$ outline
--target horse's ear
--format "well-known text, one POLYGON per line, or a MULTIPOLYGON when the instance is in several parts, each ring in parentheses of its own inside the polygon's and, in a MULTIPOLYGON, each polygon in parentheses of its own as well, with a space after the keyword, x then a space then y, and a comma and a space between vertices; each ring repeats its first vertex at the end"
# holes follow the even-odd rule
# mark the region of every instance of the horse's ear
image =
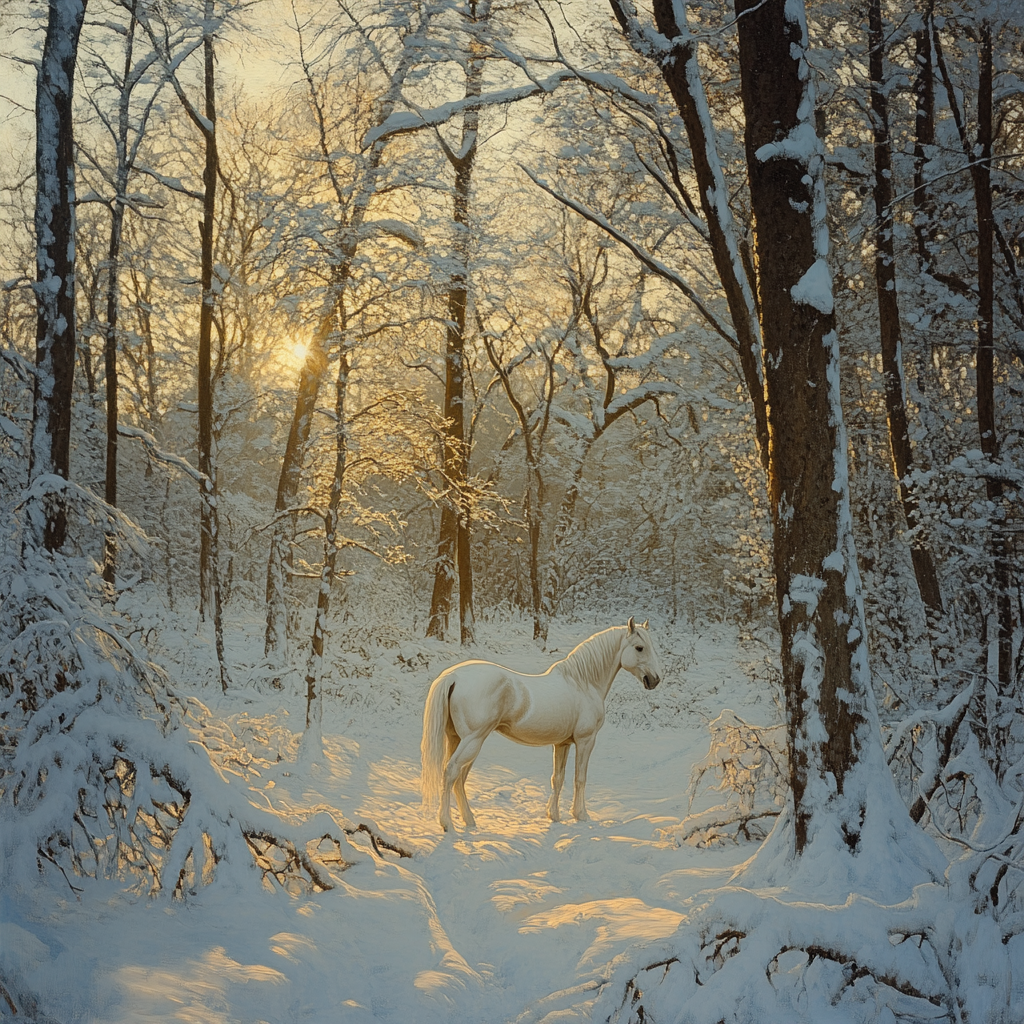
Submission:
POLYGON ((632 615, 629 619, 627 624, 629 633, 634 633, 636 628, 635 624, 635 620, 632 615))
POLYGON ((643 624, 642 623, 642 628, 647 629, 649 628, 649 619, 645 620, 643 624))

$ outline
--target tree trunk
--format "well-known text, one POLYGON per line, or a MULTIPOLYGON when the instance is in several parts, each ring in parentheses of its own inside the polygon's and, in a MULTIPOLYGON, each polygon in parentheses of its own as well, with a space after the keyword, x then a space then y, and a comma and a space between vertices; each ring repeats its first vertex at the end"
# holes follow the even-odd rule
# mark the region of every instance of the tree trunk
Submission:
MULTIPOLYGON (((982 22, 979 58, 978 116, 978 135, 972 166, 978 224, 978 333, 976 365, 978 415, 981 449, 989 462, 994 463, 999 460, 1000 448, 996 421, 994 379, 994 270, 993 247, 995 228, 992 198, 991 163, 993 148, 993 52, 991 24, 986 20, 982 22)), ((1013 612, 1010 594, 1010 567, 1007 550, 1007 539, 1002 522, 1004 488, 1001 480, 991 474, 986 477, 986 497, 996 510, 991 527, 991 539, 998 629, 998 672, 997 689, 1002 696, 1009 697, 1013 692, 1013 612)))
MULTIPOLYGON (((991 25, 986 19, 980 29, 978 100, 978 131, 976 143, 972 146, 945 61, 937 26, 933 26, 933 41, 936 60, 965 157, 970 168, 976 207, 978 234, 978 300, 976 366, 976 390, 981 450, 991 463, 999 459, 999 443, 995 415, 994 372, 994 278, 993 242, 998 231, 993 212, 991 177, 991 164, 993 145, 993 53, 991 25)), ((1002 517, 1003 483, 994 474, 986 476, 986 496, 998 509, 993 521, 991 545, 998 630, 997 689, 1001 695, 1010 696, 1013 691, 1013 609, 1010 597, 1011 567, 1002 517)))
MULTIPOLYGON (((286 614, 286 576, 292 565, 291 518, 283 514, 295 504, 319 392, 327 366, 327 353, 359 244, 359 231, 377 188, 377 178, 386 146, 386 139, 373 144, 347 226, 349 240, 340 246, 337 265, 333 268, 332 294, 327 312, 323 316, 311 342, 298 382, 295 407, 282 461, 275 504, 275 517, 267 563, 265 657, 279 652, 287 635, 286 614)), ((401 88, 413 49, 409 48, 393 78, 377 119, 380 124, 392 113, 401 94, 401 88)), ((329 168, 331 159, 326 125, 318 106, 321 153, 329 168)), ((335 181, 340 206, 345 191, 335 181)), ((308 66, 306 70, 311 93, 315 97, 308 66)))
MULTIPOLYGON (((78 44, 88 0, 51 0, 42 57, 38 68, 36 96, 36 205, 37 275, 35 289, 37 306, 36 375, 33 385, 33 429, 29 473, 30 481, 46 473, 69 478, 72 395, 76 345, 75 289, 75 183, 73 113, 73 90, 78 44)), ((46 510, 41 540, 49 552, 62 548, 67 534, 67 510, 64 495, 52 495, 46 510)))
MULTIPOLYGON (((118 406, 117 331, 120 302, 120 259, 125 207, 123 199, 127 190, 129 171, 128 140, 130 120, 131 78, 135 31, 137 24, 134 1, 130 8, 130 20, 126 31, 124 69, 118 114, 116 195, 111 209, 111 222, 107 260, 106 322, 104 340, 104 353, 106 413, 105 500, 112 507, 117 507, 118 495, 117 465, 118 457, 118 406)), ((103 565, 103 579, 109 586, 114 585, 116 565, 116 540, 113 533, 108 532, 105 537, 103 565)))
POLYGON ((914 83, 915 110, 914 189, 914 223, 920 267, 926 273, 930 272, 931 266, 930 244, 934 235, 933 205, 929 200, 925 174, 925 167, 935 140, 935 109, 934 68, 931 42, 934 0, 926 0, 922 27, 914 33, 917 74, 914 83))
MULTIPOLYGON (((457 577, 459 581, 460 636, 462 644, 473 640, 472 580, 470 516, 471 512, 467 488, 469 457, 464 409, 465 393, 465 340, 469 285, 469 260, 472 231, 470 212, 473 170, 477 151, 479 110, 469 109, 464 112, 459 152, 455 153, 442 141, 442 147, 455 172, 453 195, 454 253, 457 269, 451 276, 448 295, 448 315, 446 332, 443 463, 447 496, 443 505, 427 635, 444 639, 448 629, 453 586, 457 577)), ((483 59, 479 54, 479 45, 474 39, 467 71, 465 97, 478 97, 481 92, 483 59)), ((470 2, 470 17, 473 22, 487 18, 487 5, 470 2)))
MULTIPOLYGON (((123 204, 116 200, 113 209, 108 254, 108 279, 106 321, 104 337, 104 354, 106 413, 105 500, 109 506, 117 507, 117 481, 118 433, 117 323, 119 300, 118 281, 120 248, 124 209, 123 204)), ((115 536, 109 532, 105 536, 103 564, 103 579, 110 586, 114 585, 117 549, 115 536)), ((119 194, 123 194, 123 189, 119 189, 119 194)))
MULTIPOLYGON (((200 545, 200 616, 204 617, 213 589, 211 566, 215 536, 214 518, 216 501, 212 446, 213 394, 211 362, 214 303, 213 286, 214 240, 218 157, 216 137, 216 109, 213 37, 208 33, 203 41, 204 64, 204 109, 206 124, 200 124, 204 141, 205 159, 203 178, 203 215, 200 225, 202 303, 200 312, 197 393, 198 415, 198 455, 199 469, 206 479, 202 486, 200 545)), ((212 0, 206 0, 206 20, 212 20, 212 0)))
POLYGON ((320 683, 323 672, 324 641, 332 587, 336 572, 338 553, 340 549, 338 537, 339 513, 347 465, 346 401, 348 380, 350 369, 345 339, 343 334, 339 350, 339 364, 335 400, 335 421, 336 455, 327 510, 325 517, 324 557, 320 576, 314 625, 306 667, 306 728, 313 748, 322 744, 322 695, 320 683))
POLYGON ((875 251, 875 276, 879 321, 884 390, 892 464, 908 528, 912 535, 911 554, 917 585, 930 622, 936 623, 943 611, 938 579, 930 547, 921 535, 922 529, 917 500, 910 483, 913 463, 907 412, 893 226, 893 208, 892 165, 888 105, 884 76, 884 35, 880 0, 869 0, 869 63, 874 151, 875 251))
MULTIPOLYGON (((808 44, 802 4, 787 0, 736 0, 741 86, 746 121, 745 140, 755 232, 770 444, 768 490, 772 524, 791 793, 792 852, 799 855, 817 840, 858 853, 868 813, 887 817, 894 807, 875 807, 878 771, 886 774, 869 674, 865 624, 852 530, 845 430, 839 392, 839 356, 829 268, 824 183, 824 152, 814 128, 814 93, 805 56, 808 44)), ((889 776, 890 803, 898 802, 889 776)))
POLYGON ((287 635, 286 614, 286 571, 292 566, 290 517, 284 514, 295 502, 300 482, 304 458, 323 375, 327 368, 326 341, 331 332, 334 316, 333 312, 324 318, 309 347, 298 381, 295 406, 281 466, 275 504, 275 520, 273 525, 267 566, 266 603, 265 657, 280 650, 283 638, 287 635))

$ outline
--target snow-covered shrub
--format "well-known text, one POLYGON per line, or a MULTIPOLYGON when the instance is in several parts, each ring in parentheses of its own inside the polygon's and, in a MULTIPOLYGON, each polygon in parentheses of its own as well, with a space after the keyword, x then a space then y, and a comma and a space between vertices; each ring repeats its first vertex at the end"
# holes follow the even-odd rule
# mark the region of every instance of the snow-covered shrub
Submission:
MULTIPOLYGON (((253 808, 246 797, 247 772, 223 772, 202 737, 210 716, 201 703, 183 701, 145 651, 127 640, 128 626, 111 606, 96 565, 84 556, 44 552, 33 541, 33 522, 53 492, 44 477, 22 504, 0 561, 0 755, 0 812, 5 822, 1 840, 3 883, 29 887, 51 864, 74 890, 87 878, 115 879, 139 893, 184 895, 228 872, 242 885, 246 874, 273 880, 286 887, 329 888, 331 868, 348 863, 344 827, 322 814, 288 832, 315 831, 315 839, 283 838, 280 817, 253 808), (244 786, 230 785, 234 774, 244 786)), ((146 557, 145 540, 131 524, 90 494, 62 481, 59 487, 71 507, 118 532, 122 556, 146 557)), ((231 741, 210 747, 230 747, 231 759, 240 766, 249 762, 244 741, 229 731, 231 741)))
POLYGON ((751 725, 727 708, 709 724, 711 739, 708 754, 693 766, 688 792, 689 814, 671 833, 681 841, 703 847, 729 840, 737 842, 741 839, 761 841, 767 836, 785 800, 787 777, 783 726, 757 727, 751 725), (724 801, 702 811, 692 812, 695 802, 710 794, 721 794, 724 801))

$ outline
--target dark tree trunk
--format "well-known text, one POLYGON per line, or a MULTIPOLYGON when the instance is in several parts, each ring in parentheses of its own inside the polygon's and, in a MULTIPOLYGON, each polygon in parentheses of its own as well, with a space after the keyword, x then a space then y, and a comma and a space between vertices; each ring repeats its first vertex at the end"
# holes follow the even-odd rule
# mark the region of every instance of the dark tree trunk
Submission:
MULTIPOLYGON (((36 374, 33 386, 33 432, 30 456, 30 481, 45 473, 69 478, 72 395, 76 345, 75 288, 75 187, 73 109, 73 90, 78 44, 86 9, 86 0, 51 0, 42 57, 37 74, 36 105, 36 206, 37 276, 35 289, 37 305, 36 374)), ((62 548, 67 534, 67 508, 63 495, 53 495, 47 508, 41 541, 49 552, 62 548)))
POLYGON ((804 53, 808 47, 802 9, 788 0, 736 0, 741 86, 746 122, 745 142, 755 229, 769 433, 768 493, 771 511, 796 854, 800 854, 820 832, 840 827, 850 849, 856 852, 867 809, 867 784, 855 775, 874 723, 865 631, 850 517, 845 430, 839 396, 839 357, 828 265, 822 148, 814 131, 813 100, 804 53))
POLYGON ((266 603, 265 657, 280 649, 282 637, 286 630, 286 575, 292 564, 290 539, 292 532, 285 512, 294 506, 300 484, 305 452, 308 442, 322 379, 327 367, 326 343, 331 334, 334 317, 333 312, 324 318, 309 347, 298 381, 295 406, 281 466, 275 505, 275 521, 273 526, 267 566, 266 603))
MULTIPOLYGON (((959 106, 943 53, 938 27, 933 25, 932 39, 936 61, 965 156, 969 164, 975 200, 978 232, 977 271, 978 297, 976 366, 976 389, 981 450, 992 463, 999 459, 999 442, 995 413, 994 372, 994 272, 993 243, 997 235, 1002 239, 994 218, 992 197, 991 164, 993 149, 993 53, 991 24, 983 20, 980 30, 978 98, 977 103, 978 133, 974 146, 969 140, 964 116, 959 106)), ((991 543, 998 635, 997 687, 1001 695, 1011 696, 1014 686, 1013 653, 1013 610, 1010 594, 1011 565, 1002 520, 1003 483, 995 474, 986 476, 986 496, 999 510, 993 522, 991 543)), ((1011 277, 1015 276, 1015 264, 1010 264, 1011 277)))
MULTIPOLYGON (((978 419, 982 452, 991 463, 998 462, 1000 449, 996 418, 994 379, 994 270, 993 246, 995 229, 992 197, 991 164, 993 149, 993 51, 991 24, 987 20, 982 23, 979 56, 978 115, 978 136, 972 165, 978 224, 978 335, 976 364, 978 419)), ((1013 612, 1010 594, 1010 569, 1005 532, 1001 518, 1004 490, 1002 480, 991 474, 986 477, 986 497, 998 511, 992 526, 992 548, 998 629, 998 691, 1008 697, 1013 691, 1013 612)))
MULTIPOLYGON (((106 321, 104 339, 104 354, 106 413, 105 502, 116 507, 118 499, 117 482, 118 434, 117 322, 119 301, 118 284, 119 260, 123 215, 123 205, 115 200, 112 217, 108 256, 108 278, 106 321)), ((107 532, 104 545, 103 580, 110 585, 114 583, 117 551, 115 536, 107 532)))
POLYGON ((935 141, 935 110, 934 65, 931 42, 934 0, 925 0, 922 27, 914 33, 917 73, 914 83, 915 110, 914 189, 914 225, 920 266, 925 273, 931 270, 930 244, 934 235, 933 205, 929 199, 924 170, 935 141))
POLYGON ((906 403, 906 389, 902 359, 902 336, 897 285, 893 221, 892 164, 888 104, 884 75, 884 35, 880 0, 869 0, 869 63, 874 150, 875 251, 875 273, 885 398, 892 463, 907 524, 912 534, 911 553, 917 586, 929 618, 933 623, 941 617, 943 609, 938 579, 931 551, 923 537, 917 499, 910 486, 913 461, 906 403))
MULTIPOLYGON (((125 209, 123 198, 127 190, 129 171, 128 141, 131 93, 130 85, 136 24, 134 1, 130 9, 130 20, 126 31, 124 68, 118 116, 116 194, 113 202, 107 260, 106 322, 104 340, 104 353, 106 412, 105 502, 116 508, 118 499, 118 369, 117 365, 118 343, 117 335, 120 300, 120 261, 125 209)), ((109 531, 104 539, 103 578, 109 586, 114 584, 117 552, 115 536, 109 531)))

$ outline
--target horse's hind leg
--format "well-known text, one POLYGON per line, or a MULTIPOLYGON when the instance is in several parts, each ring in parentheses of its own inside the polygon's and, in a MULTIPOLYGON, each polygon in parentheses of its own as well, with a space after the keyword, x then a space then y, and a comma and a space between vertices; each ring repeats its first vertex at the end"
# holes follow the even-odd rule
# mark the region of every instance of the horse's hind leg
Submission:
POLYGON ((554 764, 551 782, 552 791, 548 803, 547 811, 549 819, 555 822, 559 821, 559 799, 564 779, 567 757, 571 743, 567 743, 554 745, 553 750, 554 754, 553 758, 554 764))
POLYGON ((476 820, 470 808, 466 794, 465 787, 467 777, 472 766, 472 762, 466 765, 454 782, 453 789, 466 828, 472 828, 476 826, 476 820))
MULTIPOLYGON (((465 791, 465 784, 471 765, 465 767, 453 784, 453 790, 466 827, 474 827, 476 822, 468 803, 465 791)), ((450 720, 446 732, 446 763, 450 760, 460 742, 459 737, 450 720)))
POLYGON ((451 830, 450 802, 453 788, 467 828, 474 827, 475 821, 466 799, 464 787, 465 777, 480 751, 482 744, 488 733, 484 732, 462 737, 445 766, 439 821, 445 831, 451 830))

